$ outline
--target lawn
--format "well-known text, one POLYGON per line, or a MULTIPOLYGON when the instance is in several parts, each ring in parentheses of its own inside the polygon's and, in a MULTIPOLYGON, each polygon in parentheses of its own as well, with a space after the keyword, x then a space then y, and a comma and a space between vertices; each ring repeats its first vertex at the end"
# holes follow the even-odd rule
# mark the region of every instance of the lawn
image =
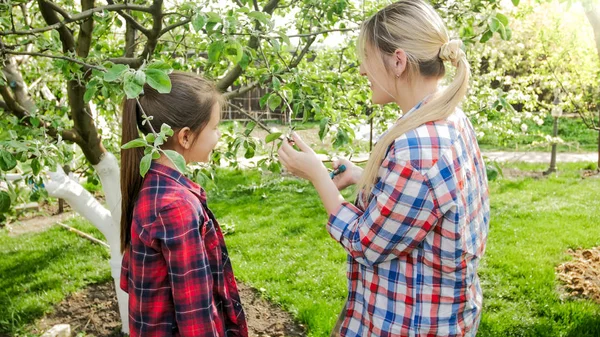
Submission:
MULTIPOLYGON (((480 270, 484 293, 484 311, 479 336, 600 336, 600 305, 582 300, 565 300, 561 295, 554 271, 555 266, 569 259, 565 251, 569 248, 600 246, 600 178, 581 179, 579 172, 590 164, 559 165, 560 175, 547 178, 507 177, 491 183, 492 220, 486 255, 480 270)), ((209 187, 209 204, 222 224, 235 229, 226 238, 238 279, 260 290, 267 299, 280 304, 308 328, 309 336, 328 336, 345 298, 345 253, 324 229, 326 214, 310 184, 291 178, 282 178, 253 171, 219 170, 215 184, 209 187)), ((12 238, 0 232, 0 334, 19 332, 36 317, 48 310, 66 294, 93 282, 104 282, 110 280, 106 250, 61 229, 55 228, 47 232, 12 238)), ((505 172, 526 171, 542 171, 546 166, 523 164, 505 164, 505 172)), ((83 223, 73 223, 89 231, 92 227, 83 223)))

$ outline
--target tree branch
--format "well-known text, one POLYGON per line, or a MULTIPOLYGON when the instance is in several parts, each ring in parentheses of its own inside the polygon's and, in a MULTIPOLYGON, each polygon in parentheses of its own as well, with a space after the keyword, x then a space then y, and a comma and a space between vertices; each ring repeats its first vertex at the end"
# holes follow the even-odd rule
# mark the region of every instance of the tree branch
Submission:
POLYGON ((228 101, 227 104, 238 111, 245 115, 250 119, 256 123, 259 127, 266 131, 270 134, 271 132, 271 130, 261 122, 257 119, 252 116, 252 115, 242 108, 228 101))
MULTIPOLYGON (((105 6, 97 7, 81 12, 72 16, 71 18, 61 21, 57 18, 51 23, 46 20, 49 26, 23 31, 0 31, 0 36, 13 35, 34 35, 43 32, 64 27, 66 24, 86 19, 92 16, 94 13, 106 11, 132 10, 152 13, 151 8, 153 8, 139 5, 127 4, 115 4, 105 6)), ((38 0, 40 7, 50 11, 55 14, 56 13, 52 7, 48 5, 49 1, 42 0, 38 0)))
MULTIPOLYGON (((240 65, 238 64, 225 75, 216 85, 219 90, 224 91, 232 85, 241 75, 243 71, 240 65)), ((280 0, 270 0, 263 9, 263 13, 272 14, 277 7, 280 0)), ((248 47, 252 49, 257 49, 260 42, 258 36, 252 36, 249 40, 248 47)), ((260 26, 258 19, 255 26, 258 31, 260 26)))
MULTIPOLYGON (((0 101, 0 106, 9 112, 15 115, 20 121, 20 122, 26 126, 31 126, 30 120, 26 117, 29 117, 29 112, 20 105, 15 99, 8 88, 5 86, 0 86, 0 94, 5 101, 4 102, 0 101)), ((57 139, 59 133, 63 139, 69 141, 77 143, 81 139, 75 130, 64 130, 60 133, 46 122, 44 125, 48 132, 53 138, 57 139)))
MULTIPOLYGON (((148 36, 149 32, 149 30, 139 23, 129 14, 120 10, 116 10, 117 13, 126 20, 126 22, 141 32, 145 35, 148 36)), ((107 3, 109 3, 109 5, 114 5, 114 1, 112 0, 107 0, 107 3)))
MULTIPOLYGON (((88 56, 91 45, 94 23, 93 17, 89 17, 82 22, 79 30, 76 50, 76 54, 80 57, 84 58, 88 56)), ((94 0, 81 0, 82 11, 88 10, 94 8, 94 0)))
POLYGON ((36 52, 19 52, 3 49, 0 51, 5 54, 18 55, 27 55, 32 56, 45 57, 55 59, 60 59, 79 64, 83 66, 88 69, 94 69, 102 71, 106 71, 106 69, 100 66, 92 65, 76 59, 68 57, 48 54, 36 52))
POLYGON ((191 22, 191 18, 186 18, 184 20, 166 27, 160 31, 159 36, 161 36, 174 29, 178 27, 186 24, 190 22, 191 22))
POLYGON ((43 17, 47 24, 51 26, 59 25, 55 28, 59 33, 60 37, 63 47, 63 52, 75 52, 75 41, 73 35, 69 29, 61 23, 55 11, 48 5, 48 1, 42 0, 38 0, 39 7, 43 17))
POLYGON ((252 90, 258 86, 260 82, 256 81, 244 87, 241 87, 237 89, 232 91, 226 92, 222 95, 227 99, 231 99, 242 95, 252 90))
POLYGON ((341 32, 356 31, 360 29, 360 27, 354 27, 352 28, 348 28, 330 29, 311 33, 299 34, 291 35, 287 36, 290 38, 299 37, 309 37, 321 35, 326 33, 335 32, 341 32))
POLYGON ((53 2, 49 1, 47 2, 46 2, 48 7, 52 8, 55 12, 57 12, 66 20, 70 20, 71 18, 69 14, 61 7, 53 2))

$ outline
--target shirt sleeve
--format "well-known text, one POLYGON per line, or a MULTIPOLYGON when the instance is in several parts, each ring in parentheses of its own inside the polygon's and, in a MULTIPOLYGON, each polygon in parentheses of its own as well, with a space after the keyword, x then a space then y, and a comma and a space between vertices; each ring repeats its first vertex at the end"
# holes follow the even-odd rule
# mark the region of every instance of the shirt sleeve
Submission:
POLYGON ((345 249, 357 262, 368 266, 372 266, 395 258, 403 254, 408 254, 423 241, 426 236, 435 226, 440 216, 439 208, 427 178, 407 163, 401 165, 392 160, 385 159, 384 166, 387 172, 377 182, 373 188, 372 197, 364 212, 354 205, 344 202, 336 212, 330 215, 327 228, 331 236, 340 243, 345 249))
POLYGON ((161 252, 165 259, 171 287, 177 324, 181 337, 198 336, 214 337, 218 335, 218 329, 214 326, 213 289, 213 281, 205 245, 199 229, 204 222, 204 218, 199 210, 189 201, 181 200, 173 203, 160 211, 153 237, 160 245, 161 252))

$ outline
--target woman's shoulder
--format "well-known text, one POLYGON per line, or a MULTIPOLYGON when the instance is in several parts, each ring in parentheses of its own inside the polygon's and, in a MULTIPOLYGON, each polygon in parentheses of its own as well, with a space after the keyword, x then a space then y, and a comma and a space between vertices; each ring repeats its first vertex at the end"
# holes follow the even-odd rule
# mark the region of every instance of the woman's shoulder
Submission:
POLYGON ((396 160, 409 162, 413 168, 422 172, 426 171, 435 166, 439 159, 449 150, 453 148, 456 141, 460 138, 468 120, 465 114, 459 109, 449 117, 444 120, 426 123, 396 138, 393 145, 393 153, 388 154, 394 156, 396 160))

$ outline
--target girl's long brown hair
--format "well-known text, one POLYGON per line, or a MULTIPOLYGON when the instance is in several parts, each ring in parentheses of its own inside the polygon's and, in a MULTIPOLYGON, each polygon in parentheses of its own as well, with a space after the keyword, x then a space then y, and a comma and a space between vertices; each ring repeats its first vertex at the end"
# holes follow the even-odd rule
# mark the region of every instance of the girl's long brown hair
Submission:
MULTIPOLYGON (((181 128, 188 127, 198 134, 209 121, 214 104, 223 104, 223 97, 212 83, 197 75, 179 72, 174 72, 169 75, 172 87, 170 93, 161 94, 146 84, 143 93, 139 98, 139 104, 147 116, 152 116, 151 124, 153 129, 158 131, 163 123, 167 124, 177 133, 181 128)), ((144 154, 143 148, 121 149, 121 193, 122 197, 121 206, 121 252, 127 248, 131 240, 131 227, 135 203, 143 183, 143 179, 140 174, 140 162, 144 154)), ((122 128, 122 138, 121 145, 153 131, 148 124, 142 125, 142 116, 140 108, 136 100, 126 98, 123 103, 122 128)))

